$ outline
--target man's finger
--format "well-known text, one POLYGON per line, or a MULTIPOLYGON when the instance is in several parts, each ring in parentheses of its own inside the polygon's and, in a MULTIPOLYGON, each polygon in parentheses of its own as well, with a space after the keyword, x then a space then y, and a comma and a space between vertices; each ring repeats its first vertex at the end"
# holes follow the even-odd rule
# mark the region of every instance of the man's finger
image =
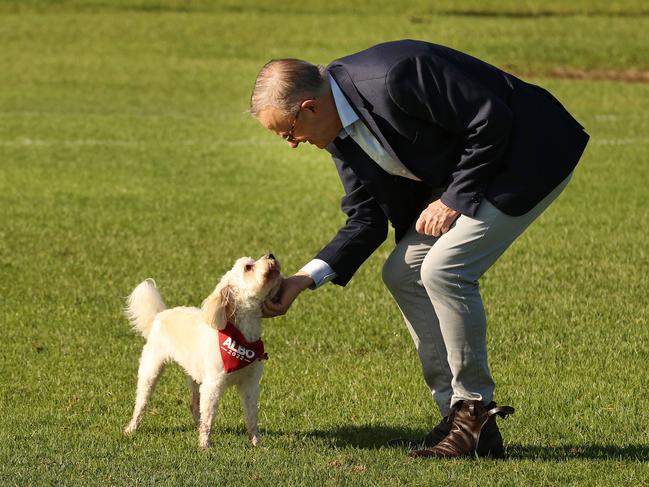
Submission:
POLYGON ((430 228, 431 222, 429 221, 425 221, 422 230, 421 234, 422 233, 426 235, 430 235, 430 228))
POLYGON ((267 309, 276 312, 280 311, 283 307, 281 303, 279 302, 276 303, 268 300, 267 299, 264 303, 267 309))
POLYGON ((266 304, 266 302, 263 302, 262 305, 262 315, 265 317, 273 317, 274 315, 271 310, 270 310, 266 304))
POLYGON ((441 220, 443 221, 440 221, 437 229, 438 231, 438 236, 440 236, 447 232, 448 230, 448 225, 446 220, 441 220))
POLYGON ((441 236, 442 232, 441 230, 442 226, 442 222, 438 217, 434 222, 432 228, 431 233, 434 237, 438 237, 441 236))
POLYGON ((436 223, 436 219, 433 218, 428 221, 426 226, 425 233, 427 235, 432 235, 434 236, 435 227, 436 223))
POLYGON ((262 304, 262 312, 269 317, 274 317, 281 313, 282 309, 281 304, 277 303, 273 303, 273 302, 267 299, 262 304))
POLYGON ((425 230, 425 223, 424 214, 422 213, 418 219, 416 223, 416 224, 415 228, 418 233, 423 233, 425 230))

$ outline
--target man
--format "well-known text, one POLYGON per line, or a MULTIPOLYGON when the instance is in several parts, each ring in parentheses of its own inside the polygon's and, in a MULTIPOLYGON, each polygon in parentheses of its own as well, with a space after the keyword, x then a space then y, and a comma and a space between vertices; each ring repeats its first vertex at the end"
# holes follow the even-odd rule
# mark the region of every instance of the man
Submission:
MULTIPOLYGON (((263 126, 283 137, 292 149, 307 141, 331 153, 346 193, 340 205, 348 217, 346 223, 316 257, 282 285, 278 301, 264 303, 265 317, 282 315, 305 288, 316 288, 329 281, 343 286, 386 237, 389 221, 394 226, 397 245, 383 266, 383 278, 400 309, 417 348, 423 374, 444 419, 421 441, 427 448, 412 453, 417 457, 503 456, 503 442, 494 417, 513 413, 513 407, 498 407, 492 402, 494 387, 487 360, 485 315, 477 280, 564 189, 589 139, 582 126, 546 90, 525 82, 475 58, 443 46, 418 41, 406 40, 381 44, 332 62, 326 69, 293 58, 269 62, 258 75, 251 99, 251 112, 263 126)), ((396 439, 393 444, 416 444, 418 440, 396 439)))

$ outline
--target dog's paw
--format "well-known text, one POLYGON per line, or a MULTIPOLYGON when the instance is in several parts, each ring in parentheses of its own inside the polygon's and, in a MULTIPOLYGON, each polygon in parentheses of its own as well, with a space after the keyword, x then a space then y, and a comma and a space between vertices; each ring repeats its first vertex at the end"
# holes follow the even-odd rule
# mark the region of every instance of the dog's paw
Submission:
POLYGON ((209 449, 210 447, 210 441, 209 437, 201 435, 199 439, 198 445, 200 449, 205 450, 209 449))
POLYGON ((137 428, 137 425, 133 424, 134 423, 130 423, 124 428, 123 432, 125 435, 129 435, 134 434, 137 428))
POLYGON ((262 447, 261 440, 259 436, 257 435, 253 435, 250 439, 251 443, 253 447, 262 447))

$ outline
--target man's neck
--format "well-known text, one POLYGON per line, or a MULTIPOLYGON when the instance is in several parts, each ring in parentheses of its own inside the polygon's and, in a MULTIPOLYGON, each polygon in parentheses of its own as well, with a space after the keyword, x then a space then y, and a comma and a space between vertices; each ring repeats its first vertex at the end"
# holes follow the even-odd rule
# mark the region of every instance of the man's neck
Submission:
POLYGON ((331 133, 338 134, 342 130, 343 126, 339 115, 336 106, 334 98, 332 92, 329 87, 326 92, 322 96, 323 102, 323 107, 326 111, 328 118, 331 122, 329 128, 331 133))

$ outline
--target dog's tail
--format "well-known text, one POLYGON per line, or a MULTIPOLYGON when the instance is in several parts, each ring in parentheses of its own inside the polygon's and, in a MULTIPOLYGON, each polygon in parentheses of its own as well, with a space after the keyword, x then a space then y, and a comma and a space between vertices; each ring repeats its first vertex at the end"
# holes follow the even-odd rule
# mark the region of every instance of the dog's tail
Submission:
POLYGON ((147 279, 136 287, 127 299, 127 304, 125 310, 126 315, 134 329, 138 331, 143 337, 147 338, 151 329, 155 316, 160 312, 167 308, 159 292, 153 279, 147 279))

